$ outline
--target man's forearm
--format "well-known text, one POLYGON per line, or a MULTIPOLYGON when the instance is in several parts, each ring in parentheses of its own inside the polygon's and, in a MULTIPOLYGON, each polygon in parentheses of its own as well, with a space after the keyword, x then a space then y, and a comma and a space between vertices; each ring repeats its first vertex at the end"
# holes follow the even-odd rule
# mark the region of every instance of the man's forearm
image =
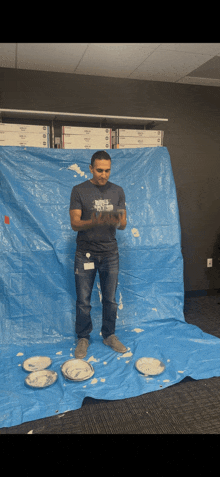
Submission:
POLYGON ((74 222, 74 224, 71 224, 72 229, 77 232, 80 231, 84 231, 90 229, 94 227, 94 225, 92 221, 92 219, 84 221, 85 220, 79 220, 78 222, 74 222))
MULTIPOLYGON (((81 219, 77 221, 74 221, 74 223, 71 223, 71 225, 72 229, 76 232, 80 231, 84 231, 92 228, 96 226, 92 220, 93 219, 87 220, 81 220, 81 219)), ((119 227, 116 228, 119 230, 124 230, 126 227, 126 223, 125 225, 121 225, 121 223, 119 227)), ((105 225, 104 222, 103 224, 99 224, 101 225, 105 225)))
POLYGON ((117 230, 124 230, 126 227, 126 225, 122 226, 122 225, 119 227, 117 227, 117 230))

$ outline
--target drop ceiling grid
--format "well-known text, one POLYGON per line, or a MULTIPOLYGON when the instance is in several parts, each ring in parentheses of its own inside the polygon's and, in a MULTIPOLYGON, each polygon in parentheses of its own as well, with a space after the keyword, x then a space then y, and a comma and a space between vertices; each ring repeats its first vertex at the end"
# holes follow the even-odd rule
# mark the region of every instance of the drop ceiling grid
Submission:
MULTIPOLYGON (((212 60, 218 61, 218 54, 220 57, 220 43, 105 43, 17 43, 17 69, 24 69, 72 73, 79 74, 148 80, 210 85, 219 86, 219 77, 212 70, 212 60), (207 68, 201 69, 201 74, 194 75, 194 71, 204 66, 207 68), (204 78, 206 70, 208 78, 204 78), (208 70, 210 61, 210 71, 208 70)), ((0 67, 16 68, 16 43, 0 43, 0 67)))

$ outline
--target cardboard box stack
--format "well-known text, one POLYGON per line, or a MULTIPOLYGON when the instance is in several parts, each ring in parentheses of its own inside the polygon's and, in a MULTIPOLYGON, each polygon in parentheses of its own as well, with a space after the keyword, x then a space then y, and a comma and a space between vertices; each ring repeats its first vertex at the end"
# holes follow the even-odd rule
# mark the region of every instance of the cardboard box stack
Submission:
POLYGON ((82 127, 62 126, 62 149, 96 149, 103 150, 112 148, 111 129, 107 128, 90 128, 82 127))
POLYGON ((0 146, 24 146, 33 147, 50 148, 50 126, 39 126, 22 124, 0 123, 0 146))
POLYGON ((116 143, 115 148, 131 148, 152 147, 163 146, 164 131, 154 130, 118 129, 116 131, 116 143))

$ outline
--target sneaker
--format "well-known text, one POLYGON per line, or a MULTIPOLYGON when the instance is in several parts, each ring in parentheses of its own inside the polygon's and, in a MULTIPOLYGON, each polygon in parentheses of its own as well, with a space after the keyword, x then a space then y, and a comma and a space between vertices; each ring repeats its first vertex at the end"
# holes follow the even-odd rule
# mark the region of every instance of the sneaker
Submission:
POLYGON ((112 334, 107 338, 103 340, 103 343, 108 346, 109 346, 115 351, 120 353, 124 353, 128 350, 127 349, 118 339, 114 334, 112 334))
POLYGON ((81 359, 85 357, 87 353, 87 349, 89 345, 89 341, 85 338, 80 338, 82 339, 79 339, 77 346, 75 350, 75 358, 77 359, 81 359))

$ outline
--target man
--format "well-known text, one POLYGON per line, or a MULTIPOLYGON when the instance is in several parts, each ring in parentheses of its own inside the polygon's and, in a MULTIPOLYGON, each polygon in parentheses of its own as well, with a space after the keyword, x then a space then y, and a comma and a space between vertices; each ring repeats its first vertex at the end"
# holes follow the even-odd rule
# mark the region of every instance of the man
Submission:
POLYGON ((119 262, 119 256, 116 238, 115 239, 116 229, 124 230, 127 223, 126 218, 125 195, 122 187, 108 181, 111 170, 111 156, 105 151, 98 151, 93 154, 89 168, 94 177, 72 188, 70 202, 70 213, 71 227, 77 234, 77 244, 74 269, 77 299, 76 304, 76 317, 75 330, 78 337, 78 342, 75 351, 75 357, 80 360, 86 356, 90 335, 92 328, 90 300, 97 270, 99 273, 102 296, 102 329, 103 343, 117 352, 125 353, 127 349, 118 339, 115 335, 115 329, 117 310, 117 305, 115 297, 118 282, 119 262))

